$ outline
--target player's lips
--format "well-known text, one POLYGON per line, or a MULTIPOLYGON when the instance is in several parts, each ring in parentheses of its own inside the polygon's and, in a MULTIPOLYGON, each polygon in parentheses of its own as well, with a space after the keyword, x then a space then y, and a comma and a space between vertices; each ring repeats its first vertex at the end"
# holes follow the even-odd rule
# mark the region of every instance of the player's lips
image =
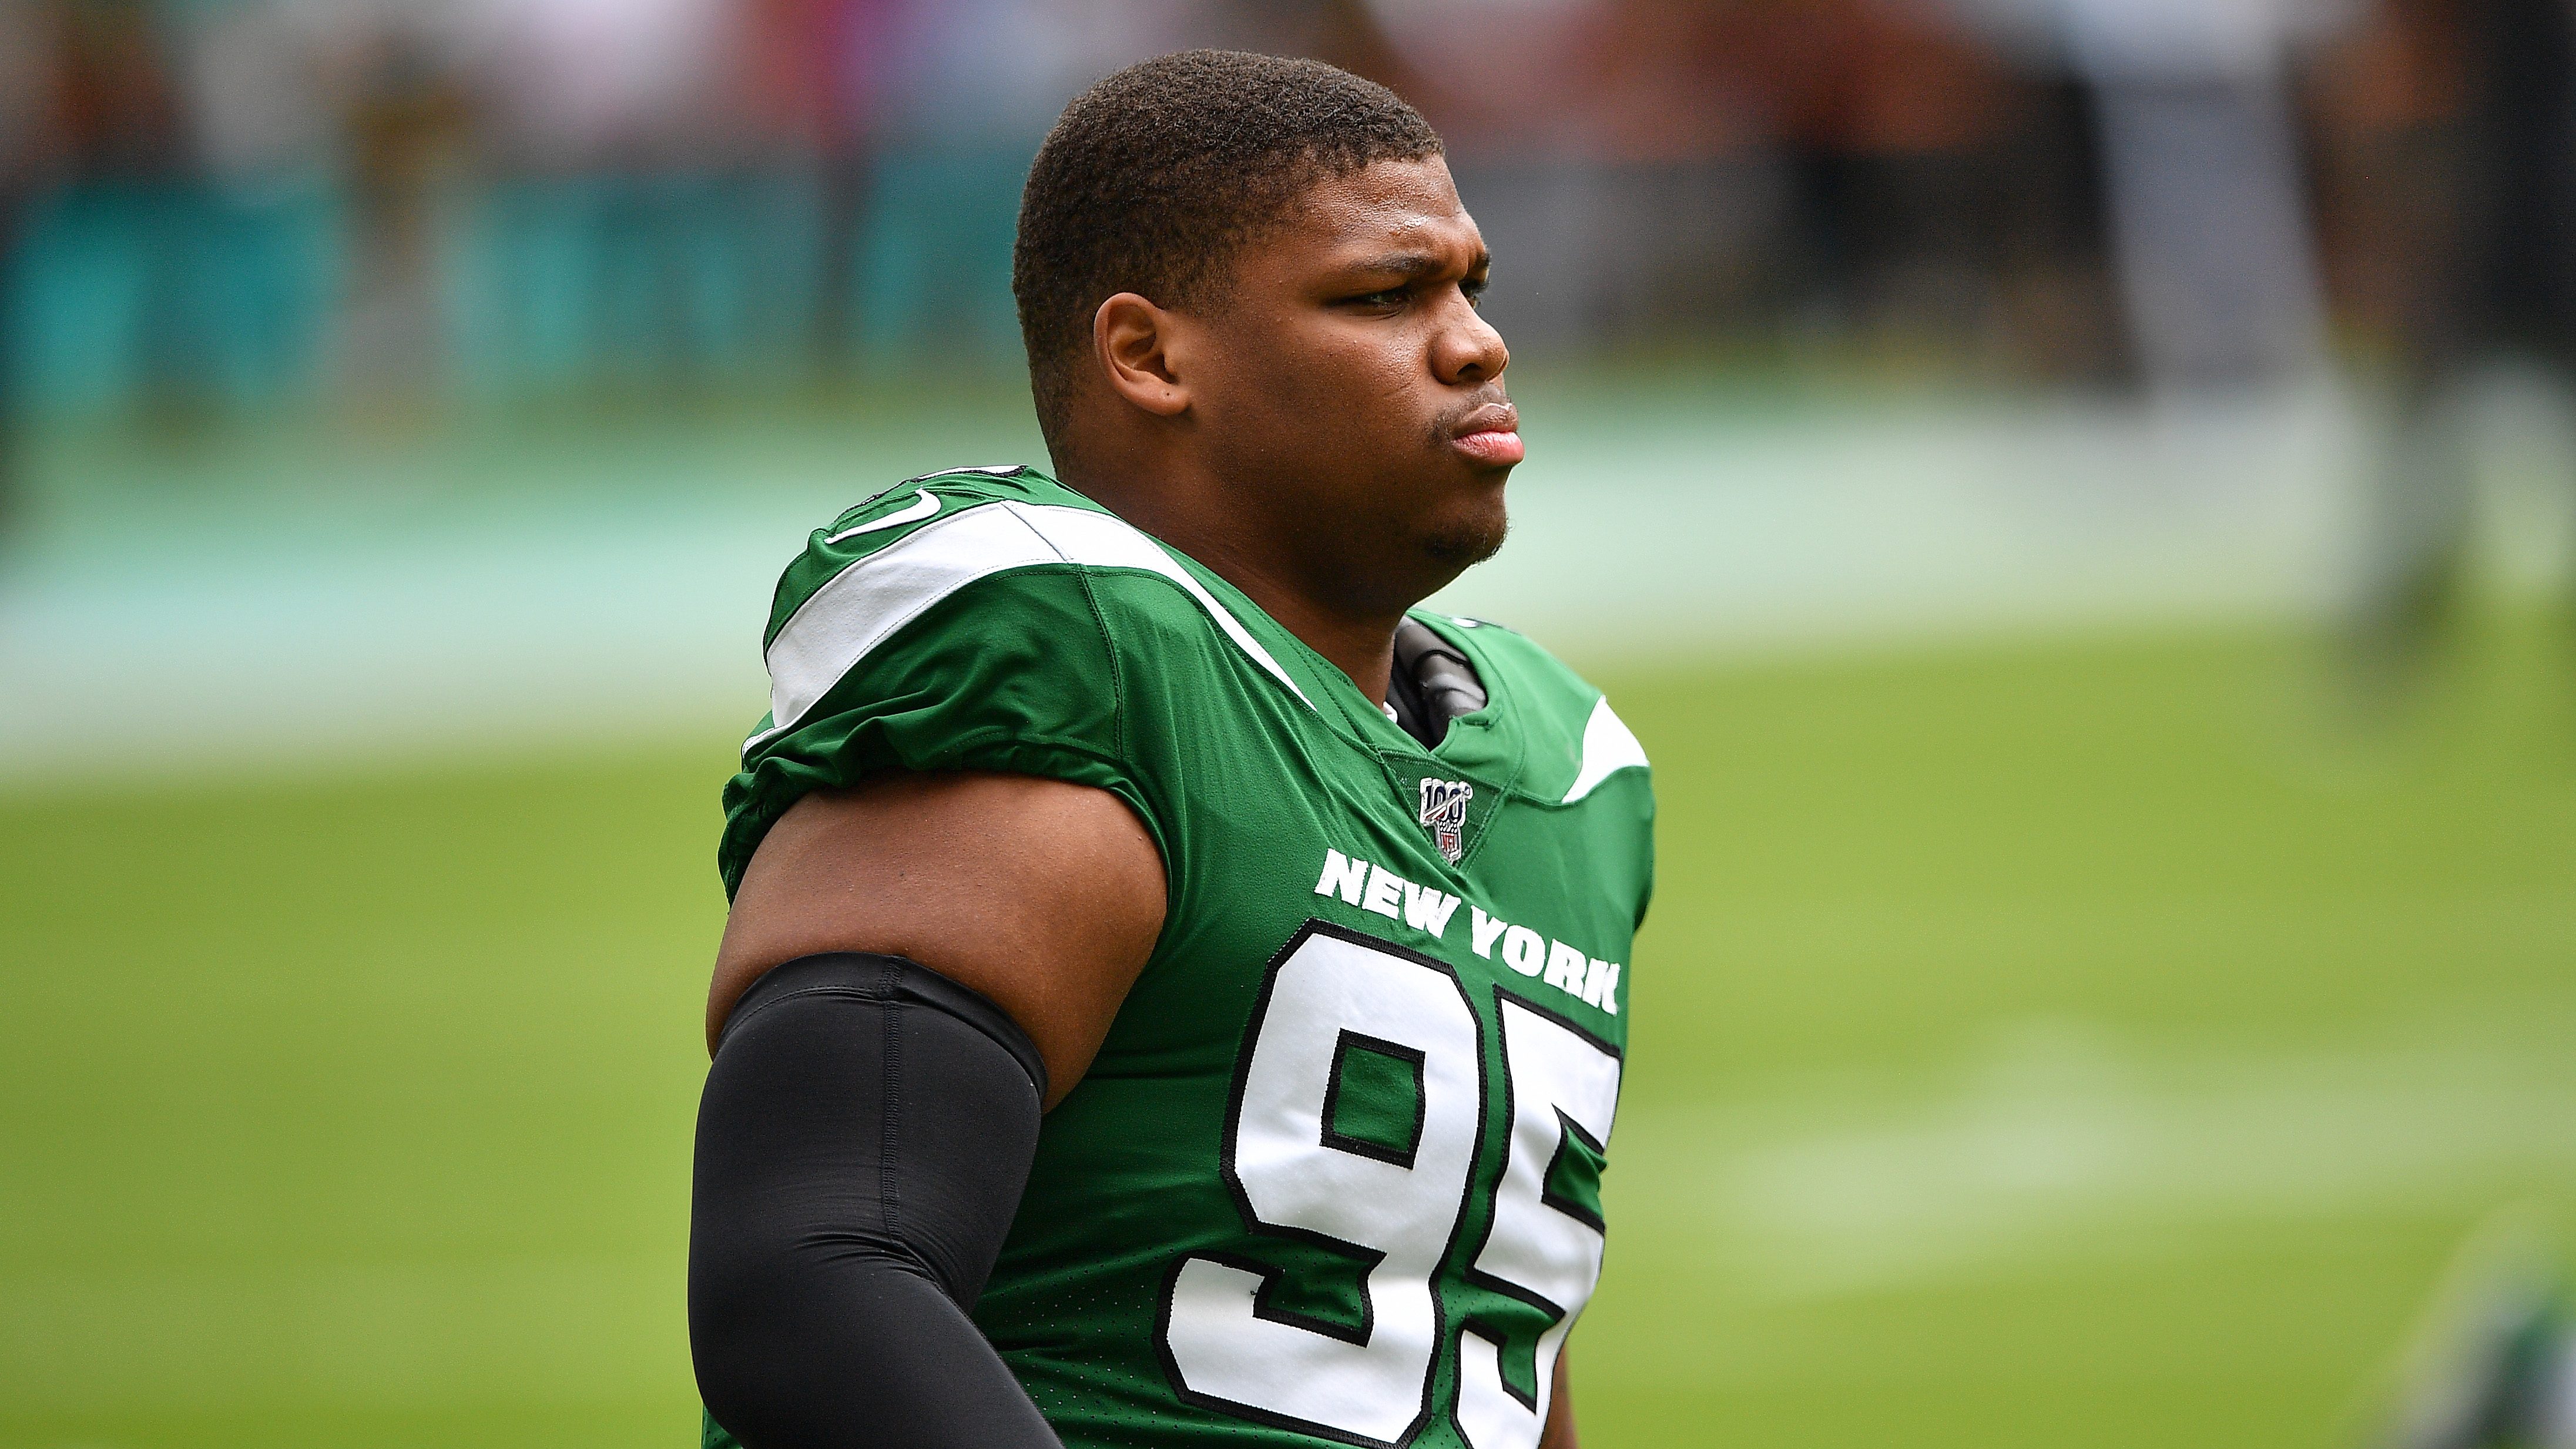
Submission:
POLYGON ((1525 447, 1519 435, 1516 409, 1507 403, 1482 406, 1463 419, 1452 435, 1452 445, 1474 462, 1490 466, 1515 465, 1524 459, 1525 447))

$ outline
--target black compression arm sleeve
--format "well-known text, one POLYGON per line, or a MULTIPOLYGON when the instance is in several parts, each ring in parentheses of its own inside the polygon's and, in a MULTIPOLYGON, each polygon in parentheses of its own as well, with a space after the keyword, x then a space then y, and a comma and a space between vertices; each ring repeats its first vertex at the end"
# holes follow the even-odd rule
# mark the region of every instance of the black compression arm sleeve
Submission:
POLYGON ((985 998, 900 957, 847 954, 807 957, 772 970, 740 1002, 724 1030, 704 1091, 696 1141, 688 1310, 696 1374, 709 1415, 750 1449, 966 1449, 1058 1449, 1059 1442, 969 1316, 1016 1211, 1037 1138, 1045 1069, 1025 1034, 985 998))

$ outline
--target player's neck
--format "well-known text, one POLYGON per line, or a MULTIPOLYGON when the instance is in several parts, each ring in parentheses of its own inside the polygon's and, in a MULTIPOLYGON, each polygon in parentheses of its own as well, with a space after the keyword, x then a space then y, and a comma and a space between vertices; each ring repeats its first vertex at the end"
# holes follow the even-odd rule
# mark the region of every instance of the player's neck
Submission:
POLYGON ((1226 564, 1208 560, 1201 552, 1183 549, 1239 589, 1274 620, 1346 675, 1369 701, 1382 706, 1387 700, 1393 663, 1393 639, 1403 611, 1380 614, 1356 614, 1326 607, 1309 592, 1274 578, 1257 563, 1236 559, 1226 564))
POLYGON ((1309 580, 1349 571, 1297 568, 1293 549, 1246 529, 1240 507, 1191 506, 1191 494, 1178 488, 1124 490, 1111 485, 1074 483, 1075 488, 1233 585, 1281 626, 1345 674, 1372 703, 1384 704, 1393 664, 1393 637, 1405 611, 1401 604, 1348 600, 1309 580))

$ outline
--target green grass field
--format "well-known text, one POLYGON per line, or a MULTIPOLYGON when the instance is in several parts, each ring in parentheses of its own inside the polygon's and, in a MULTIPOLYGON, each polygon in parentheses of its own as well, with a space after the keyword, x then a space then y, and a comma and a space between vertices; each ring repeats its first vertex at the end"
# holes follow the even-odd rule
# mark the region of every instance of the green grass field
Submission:
MULTIPOLYGON (((2576 686, 2536 627, 2496 627, 2410 719, 2366 738, 2334 725, 2301 642, 2259 629, 1619 674, 1605 681, 1655 757, 1663 805, 1660 897, 1634 966, 1636 1039, 1608 1186, 1614 1243, 1602 1293, 1573 1344, 1591 1445, 2325 1446, 2353 1442, 2354 1417, 2465 1235, 2499 1207, 2525 1201, 2564 1231, 2576 1186, 2576 686)), ((710 853, 729 738, 600 760, 534 757, 309 783, 219 783, 177 792, 70 784, 0 800, 0 903, 11 985, 0 1104, 0 1444, 60 1449, 155 1445, 682 1446, 694 1433, 680 1278, 703 981, 722 913, 710 853)))

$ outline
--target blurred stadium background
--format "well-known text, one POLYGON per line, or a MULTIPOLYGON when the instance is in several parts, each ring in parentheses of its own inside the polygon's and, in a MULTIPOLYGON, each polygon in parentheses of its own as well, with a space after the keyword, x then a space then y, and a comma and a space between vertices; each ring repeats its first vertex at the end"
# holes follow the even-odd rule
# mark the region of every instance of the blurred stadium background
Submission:
POLYGON ((1514 545, 1449 599, 1548 638, 1609 688, 1654 755, 1664 807, 1660 898, 1634 967, 1640 1016, 1615 1159, 1610 1268, 1574 1354, 1593 1445, 2361 1446, 2390 1439, 2391 1398, 2478 1347, 2442 1333, 2529 1305, 2514 1352, 2546 1358, 2552 1263, 2576 1219, 2576 412, 2576 74, 2562 0, 0 0, 0 932, 10 1043, 0 1058, 0 1442, 33 1446, 674 1444, 694 1433, 680 1277, 703 980, 719 924, 714 795, 762 699, 757 639, 770 582, 805 530, 892 480, 936 466, 1036 458, 1005 287, 1018 178, 1061 100, 1125 60, 1194 43, 1316 54, 1397 85, 1438 123, 1499 259, 1493 299, 1528 422, 1514 545))

